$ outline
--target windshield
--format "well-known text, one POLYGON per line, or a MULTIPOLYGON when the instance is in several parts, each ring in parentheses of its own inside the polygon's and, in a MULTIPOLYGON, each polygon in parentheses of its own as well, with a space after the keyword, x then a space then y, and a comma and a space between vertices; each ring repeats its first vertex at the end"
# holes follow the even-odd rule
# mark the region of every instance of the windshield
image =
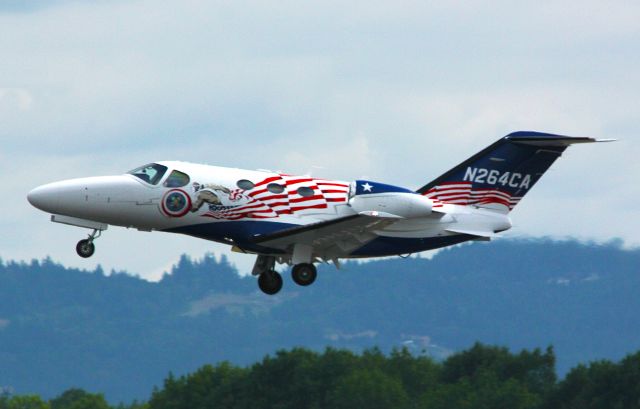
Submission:
POLYGON ((150 184, 155 185, 159 182, 167 170, 167 167, 165 166, 153 163, 135 169, 127 173, 137 177, 145 182, 150 184))

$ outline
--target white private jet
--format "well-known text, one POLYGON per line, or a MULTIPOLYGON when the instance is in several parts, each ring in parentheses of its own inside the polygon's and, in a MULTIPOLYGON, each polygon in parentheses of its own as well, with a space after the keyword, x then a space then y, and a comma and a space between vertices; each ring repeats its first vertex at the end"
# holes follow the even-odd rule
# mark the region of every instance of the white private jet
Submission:
POLYGON ((76 251, 82 257, 90 257, 95 251, 94 240, 110 225, 185 234, 231 245, 234 251, 258 255, 252 273, 257 276, 260 290, 273 295, 282 289, 282 276, 274 270, 276 262, 292 265, 292 280, 302 286, 310 285, 316 278, 315 262, 333 262, 339 268, 339 259, 388 256, 419 252, 473 240, 487 240, 512 226, 509 213, 570 144, 603 141, 585 137, 573 137, 528 131, 511 133, 416 191, 373 181, 361 180, 347 182, 263 171, 255 171, 171 161, 157 162, 142 166, 122 175, 73 179, 42 185, 28 193, 28 201, 38 209, 52 214, 51 221, 92 229, 88 238, 77 242, 76 251))

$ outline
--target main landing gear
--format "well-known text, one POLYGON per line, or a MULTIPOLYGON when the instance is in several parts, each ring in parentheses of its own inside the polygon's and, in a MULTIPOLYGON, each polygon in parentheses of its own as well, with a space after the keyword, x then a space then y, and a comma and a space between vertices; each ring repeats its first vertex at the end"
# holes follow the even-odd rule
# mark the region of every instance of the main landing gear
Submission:
POLYGON ((95 250, 95 246, 93 242, 96 239, 100 237, 102 231, 94 228, 93 233, 89 235, 88 239, 84 239, 79 241, 76 246, 76 251, 79 256, 85 258, 89 258, 94 254, 95 250))
MULTIPOLYGON (((258 255, 251 274, 258 276, 258 285, 261 291, 269 295, 273 295, 277 293, 282 289, 283 281, 281 274, 275 271, 275 256, 258 255)), ((294 266, 291 272, 292 278, 295 283, 301 286, 306 286, 310 285, 316 280, 317 274, 317 268, 311 263, 299 263, 294 266)))
POLYGON ((317 274, 317 269, 313 264, 309 263, 301 263, 295 265, 292 269, 291 273, 293 281, 297 284, 301 286, 307 286, 312 284, 316 280, 317 274))
POLYGON ((252 275, 258 275, 258 285, 261 291, 269 295, 273 295, 279 292, 283 285, 283 280, 281 275, 274 270, 276 258, 272 256, 260 255, 257 258, 252 271, 252 275))
POLYGON ((262 273, 258 278, 258 283, 259 287, 264 293, 269 295, 273 295, 277 293, 281 290, 283 285, 283 281, 282 277, 279 273, 274 270, 270 270, 262 273))

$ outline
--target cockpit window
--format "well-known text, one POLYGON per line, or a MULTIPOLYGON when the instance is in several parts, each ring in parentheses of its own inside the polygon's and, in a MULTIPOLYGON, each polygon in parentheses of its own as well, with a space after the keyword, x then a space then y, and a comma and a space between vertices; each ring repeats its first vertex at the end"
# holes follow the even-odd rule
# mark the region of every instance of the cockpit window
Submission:
POLYGON ((167 167, 162 165, 153 163, 135 169, 127 173, 137 177, 145 182, 150 184, 155 185, 159 182, 167 170, 167 167))
POLYGON ((164 183, 164 187, 181 187, 186 185, 189 183, 190 179, 188 175, 184 173, 177 170, 173 170, 167 179, 164 183))

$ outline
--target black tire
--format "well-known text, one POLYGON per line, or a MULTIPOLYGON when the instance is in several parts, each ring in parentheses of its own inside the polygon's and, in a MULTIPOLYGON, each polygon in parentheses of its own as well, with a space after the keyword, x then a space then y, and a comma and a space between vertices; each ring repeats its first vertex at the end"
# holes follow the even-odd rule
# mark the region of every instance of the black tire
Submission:
POLYGON ((275 271, 271 270, 263 273, 258 277, 258 285, 261 291, 269 295, 273 295, 277 293, 282 289, 283 285, 283 280, 281 275, 275 271))
POLYGON ((76 246, 76 251, 79 256, 84 258, 88 258, 92 256, 94 254, 95 250, 95 246, 92 241, 91 241, 87 239, 83 239, 78 242, 76 246))
POLYGON ((294 266, 291 273, 293 281, 297 284, 301 286, 307 286, 312 284, 316 280, 317 276, 317 269, 313 264, 309 263, 301 263, 294 266))

